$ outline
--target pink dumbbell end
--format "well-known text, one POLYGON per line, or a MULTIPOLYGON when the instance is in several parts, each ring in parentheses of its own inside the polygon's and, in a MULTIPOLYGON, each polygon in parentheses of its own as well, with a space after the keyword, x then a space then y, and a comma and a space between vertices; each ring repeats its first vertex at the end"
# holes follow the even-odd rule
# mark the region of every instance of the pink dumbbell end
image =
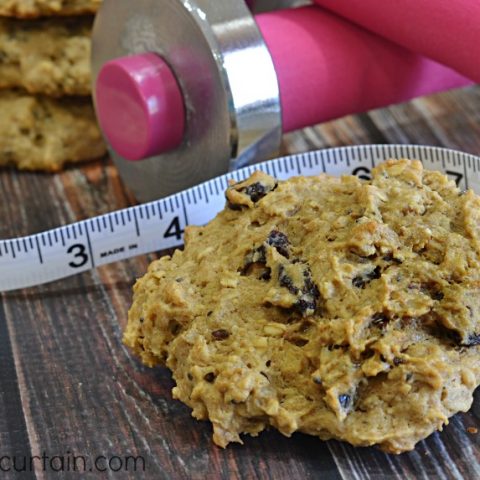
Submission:
POLYGON ((121 156, 130 160, 139 160, 176 147, 182 142, 185 124, 185 113, 182 95, 176 80, 168 65, 158 55, 151 53, 124 57, 110 61, 104 65, 97 79, 96 92, 97 112, 102 130, 112 146, 121 156))

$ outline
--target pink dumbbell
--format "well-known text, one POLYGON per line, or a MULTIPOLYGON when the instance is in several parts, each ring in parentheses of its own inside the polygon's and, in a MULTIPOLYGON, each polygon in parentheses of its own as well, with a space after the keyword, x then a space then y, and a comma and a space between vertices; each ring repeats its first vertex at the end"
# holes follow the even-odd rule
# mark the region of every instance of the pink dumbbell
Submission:
POLYGON ((480 64, 479 59, 480 37, 480 2, 476 0, 397 0, 393 1, 377 0, 312 0, 317 4, 343 17, 404 47, 433 59, 452 68, 480 83, 480 64))
POLYGON ((241 0, 223 0, 219 2, 204 0, 105 0, 94 27, 93 58, 96 109, 100 124, 123 178, 140 200, 158 198, 248 163, 266 159, 278 150, 282 133, 345 115, 406 100, 424 94, 472 83, 450 69, 400 47, 316 6, 268 12, 253 16, 241 0))

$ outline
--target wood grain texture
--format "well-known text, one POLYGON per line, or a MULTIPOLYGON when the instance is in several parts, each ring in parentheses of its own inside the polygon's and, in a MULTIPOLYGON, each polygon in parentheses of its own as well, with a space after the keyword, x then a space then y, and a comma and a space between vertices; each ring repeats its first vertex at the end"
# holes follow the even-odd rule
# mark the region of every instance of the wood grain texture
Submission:
MULTIPOLYGON (((168 371, 161 368, 149 369, 142 366, 120 342, 131 298, 131 288, 136 277, 141 276, 154 256, 138 258, 111 265, 48 285, 2 295, 0 310, 0 456, 82 455, 86 457, 142 455, 146 463, 145 471, 107 472, 101 475, 112 478, 246 478, 279 479, 284 478, 331 479, 480 478, 480 434, 468 433, 467 427, 480 428, 480 404, 477 400, 469 413, 456 415, 442 433, 432 435, 412 452, 398 456, 387 455, 372 448, 354 448, 340 442, 324 442, 299 433, 288 439, 273 431, 263 433, 257 438, 244 437, 244 445, 234 445, 222 450, 212 445, 210 424, 192 419, 189 408, 171 398, 172 381, 168 371)), ((282 153, 297 152, 333 146, 368 143, 406 143, 440 145, 480 155, 480 87, 415 100, 409 103, 346 118, 286 135, 282 153)), ((4 170, 0 172, 0 236, 6 238, 33 233, 135 204, 134 200, 123 186, 114 167, 109 162, 98 162, 71 169, 57 175, 44 175, 4 170)), ((94 478, 94 473, 55 474, 36 461, 32 472, 20 478, 94 478)), ((17 478, 14 471, 0 474, 4 478, 17 478)))

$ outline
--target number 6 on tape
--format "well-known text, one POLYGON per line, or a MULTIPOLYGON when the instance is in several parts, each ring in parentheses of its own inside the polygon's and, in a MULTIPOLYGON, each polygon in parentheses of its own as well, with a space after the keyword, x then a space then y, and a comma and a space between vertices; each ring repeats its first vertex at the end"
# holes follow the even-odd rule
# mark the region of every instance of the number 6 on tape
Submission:
POLYGON ((388 158, 408 158, 421 160, 428 169, 444 171, 461 189, 473 188, 476 192, 480 192, 480 157, 442 148, 404 145, 367 145, 324 150, 286 157, 243 168, 166 198, 149 203, 129 208, 30 236, 0 241, 0 291, 7 291, 32 286, 66 277, 102 265, 143 254, 182 245, 185 226, 189 224, 201 225, 207 223, 223 208, 225 203, 224 192, 229 180, 240 181, 259 169, 279 179, 285 179, 297 175, 314 175, 325 173, 334 175, 353 174, 369 180, 372 167, 388 158))

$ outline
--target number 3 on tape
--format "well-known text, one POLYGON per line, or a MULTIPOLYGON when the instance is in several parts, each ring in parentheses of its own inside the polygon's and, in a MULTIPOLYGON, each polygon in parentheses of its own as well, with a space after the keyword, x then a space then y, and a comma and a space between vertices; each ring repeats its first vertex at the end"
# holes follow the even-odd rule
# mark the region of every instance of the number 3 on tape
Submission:
POLYGON ((68 265, 73 268, 78 268, 82 267, 88 263, 89 258, 86 252, 87 247, 83 244, 78 243, 69 247, 67 251, 68 254, 72 254, 76 261, 71 261, 68 265))

